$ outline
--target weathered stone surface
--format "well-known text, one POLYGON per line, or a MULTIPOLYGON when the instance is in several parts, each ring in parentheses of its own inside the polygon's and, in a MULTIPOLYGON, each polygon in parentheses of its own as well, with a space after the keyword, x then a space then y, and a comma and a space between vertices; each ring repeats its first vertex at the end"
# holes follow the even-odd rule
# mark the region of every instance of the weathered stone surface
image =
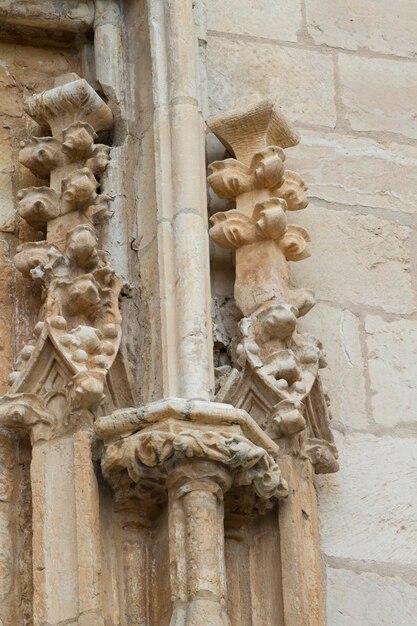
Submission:
POLYGON ((322 304, 317 304, 300 322, 300 330, 311 333, 322 341, 325 350, 328 367, 321 370, 321 376, 328 389, 331 400, 331 406, 334 421, 342 424, 348 428, 364 429, 367 425, 365 384, 364 383, 364 364, 360 341, 359 319, 347 309, 338 309, 322 304))
POLYGON ((11 175, 7 173, 0 173, 0 231, 12 232, 14 229, 15 205, 13 193, 11 175))
POLYGON ((412 284, 409 269, 409 255, 405 244, 412 231, 407 227, 371 216, 358 216, 346 211, 335 211, 311 206, 309 210, 301 214, 292 214, 290 219, 308 229, 312 240, 311 249, 320 251, 320 260, 309 258, 298 264, 292 264, 290 271, 294 284, 298 286, 307 284, 314 289, 319 299, 332 300, 382 307, 391 313, 409 313, 415 311, 417 306, 416 291, 412 284), (385 283, 389 275, 389 286, 385 289, 381 288, 385 283))
POLYGON ((211 0, 208 15, 208 28, 222 32, 246 34, 256 36, 293 42, 297 41, 297 33, 301 25, 301 0, 281 0, 277 2, 273 0, 227 0, 211 0))
POLYGON ((15 578, 13 546, 13 527, 11 521, 14 514, 12 506, 12 498, 14 483, 13 479, 14 457, 16 449, 9 434, 4 431, 0 431, 0 626, 3 618, 5 624, 12 623, 10 612, 10 605, 9 601, 15 578))
POLYGON ((2 315, 0 321, 0 394, 4 393, 8 387, 7 381, 10 370, 12 355, 12 343, 11 322, 8 318, 11 312, 10 308, 11 302, 11 298, 12 270, 9 255, 9 248, 6 242, 0 239, 0 308, 2 315))
POLYGON ((415 478, 417 470, 417 448, 415 440, 359 434, 354 434, 344 437, 336 433, 336 441, 340 455, 340 469, 337 474, 317 478, 322 550, 329 556, 417 567, 417 552, 410 547, 415 545, 417 534, 417 504, 415 496, 415 478))
POLYGON ((417 165, 417 149, 413 146, 409 146, 393 143, 380 143, 367 138, 354 138, 347 135, 332 134, 328 136, 322 132, 303 131, 300 145, 290 150, 287 159, 287 167, 301 173, 309 188, 309 195, 328 201, 342 204, 402 211, 406 213, 414 213, 416 187, 415 176, 417 165))
POLYGON ((33 0, 29 2, 25 1, 17 3, 10 0, 0 0, 0 17, 4 22, 24 26, 31 26, 65 30, 78 32, 82 32, 88 30, 92 24, 94 12, 93 4, 91 0, 81 3, 76 0, 67 0, 65 5, 61 5, 51 0, 33 0))
POLYGON ((10 435, 3 431, 0 431, 0 503, 3 505, 11 501, 13 489, 12 470, 14 466, 14 461, 13 454, 15 450, 13 444, 12 444, 10 435))
POLYGON ((14 171, 14 166, 12 149, 11 140, 11 131, 7 128, 0 128, 0 172, 6 172, 8 173, 14 171))
MULTIPOLYGON (((329 388, 334 416, 349 429, 366 429, 365 390, 367 368, 358 335, 366 316, 370 374, 375 433, 401 421, 395 434, 410 432, 416 397, 410 372, 416 369, 414 324, 417 296, 408 271, 412 231, 394 222, 407 223, 415 209, 416 150, 399 144, 417 133, 415 113, 415 67, 408 61, 369 59, 369 52, 415 55, 412 0, 332 2, 328 0, 213 0, 206 4, 211 33, 207 51, 202 20, 198 28, 200 59, 208 55, 211 82, 207 89, 214 112, 235 108, 237 99, 266 94, 279 102, 291 118, 319 131, 305 133, 306 141, 284 164, 307 179, 313 197, 339 206, 333 211, 312 207, 305 213, 286 213, 287 221, 310 227, 313 257, 291 267, 293 280, 301 287, 314 287, 322 301, 297 324, 323 341, 330 367, 320 373, 329 388), (334 135, 325 131, 335 128, 334 77, 341 80, 340 130, 334 135), (399 212, 390 222, 359 214, 361 207, 399 212), (347 122, 360 131, 377 131, 379 142, 350 137, 347 122), (328 45, 356 51, 340 57, 340 73, 333 74, 336 52, 328 45), (307 21, 300 30, 300 4, 307 4, 307 21), (384 140, 384 132, 401 134, 396 144, 384 140), (407 314, 403 321, 391 321, 393 314, 407 314), (340 205, 355 207, 352 213, 339 211, 340 205), (377 318, 374 307, 390 312, 377 318)), ((205 66, 198 68, 193 12, 202 18, 204 2, 146 1, 128 2, 119 16, 117 0, 95 0, 94 35, 82 49, 84 76, 96 87, 95 77, 116 117, 114 164, 100 183, 103 192, 117 196, 110 209, 114 214, 103 246, 115 260, 117 271, 134 286, 123 290, 122 306, 131 365, 139 354, 136 387, 142 395, 141 402, 178 393, 205 394, 211 358, 207 248, 204 177, 197 153, 202 152, 203 120, 196 109, 205 106, 205 66), (191 347, 204 338, 208 360, 191 347), (131 74, 124 73, 124 56, 129 57, 131 74), (172 208, 185 211, 172 223, 172 208)), ((182 494, 171 491, 172 510, 149 532, 142 511, 114 512, 113 495, 100 482, 100 525, 95 518, 95 479, 87 445, 83 459, 67 450, 61 441, 43 466, 36 452, 32 475, 35 509, 29 505, 30 494, 11 498, 12 472, 21 492, 20 465, 28 475, 29 458, 17 447, 18 468, 11 472, 0 442, 0 521, 0 568, 0 626, 27 624, 13 607, 32 605, 31 518, 35 513, 35 577, 38 592, 45 579, 54 619, 35 617, 35 621, 99 626, 126 622, 164 624, 170 621, 177 582, 205 591, 222 576, 223 565, 211 562, 222 550, 223 524, 221 493, 205 473, 182 494), (12 537, 17 546, 13 561, 7 560, 12 537), (47 569, 38 556, 42 547, 47 556, 47 569), (211 491, 197 497, 196 491, 211 484, 211 491), (104 563, 95 555, 100 540, 104 563), (45 517, 39 499, 47 503, 45 517), (172 528, 177 528, 173 551, 172 528)), ((342 439, 342 476, 320 481, 323 539, 333 567, 328 567, 329 626, 411 626, 415 621, 417 601, 415 588, 380 572, 416 569, 415 441, 357 435, 342 439), (376 570, 380 574, 359 574, 358 560, 376 570), (334 570, 350 561, 356 572, 334 570)), ((255 519, 256 533, 233 541, 244 556, 250 541, 259 557, 234 561, 235 581, 227 587, 231 606, 254 604, 253 622, 322 625, 318 540, 315 531, 315 497, 307 460, 301 477, 297 457, 291 457, 290 496, 279 508, 279 530, 274 509, 266 526, 255 519), (282 607, 272 614, 264 597, 282 607)), ((51 87, 56 75, 78 69, 80 46, 58 47, 41 38, 31 46, 14 43, 9 25, 9 43, 0 43, 0 114, 4 132, 0 130, 0 214, 13 212, 12 191, 38 184, 19 166, 12 182, 9 131, 15 148, 30 132, 30 120, 20 112, 22 97, 51 87)), ((31 335, 34 297, 11 273, 8 248, 0 259, 0 392, 17 343, 31 335)), ((38 25, 78 29, 82 18, 90 29, 94 3, 75 0, 0 0, 0 15, 18 23, 24 37, 33 17, 38 25)), ((237 312, 230 313, 235 270, 243 260, 229 249, 215 254, 212 269, 215 294, 225 312, 230 354, 221 353, 228 364, 235 347, 237 312)), ((294 323, 291 306, 276 306, 266 320, 270 330, 282 333, 294 323)), ((250 236, 264 235, 271 211, 249 225, 250 236)), ((258 358, 267 356, 264 338, 248 346, 258 358)), ((28 228, 19 230, 22 242, 37 239, 28 228)), ((4 237, 12 252, 17 242, 10 230, 4 237)), ((48 382, 55 388, 63 370, 52 372, 48 382)), ((109 382, 111 397, 119 391, 111 374, 109 382)), ((282 224, 281 207, 275 206, 276 226, 282 224)), ((257 272, 262 263, 254 253, 252 266, 257 272)), ((239 621, 236 608, 230 621, 239 621)), ((302 355, 309 361, 315 350, 302 355)), ((240 621, 250 623, 249 612, 240 621)), ((22 353, 29 357, 31 344, 22 353)))
POLYGON ((417 120, 414 113, 417 96, 417 66, 404 61, 362 58, 351 55, 340 54, 338 60, 341 85, 341 96, 348 120, 354 130, 365 131, 386 131, 399 134, 413 138, 417 138, 417 120))
POLYGON ((365 327, 367 335, 369 376, 371 381, 373 417, 377 423, 392 426, 399 422, 410 422, 415 424, 416 418, 417 394, 416 376, 417 366, 417 325, 415 320, 404 320, 387 321, 377 316, 367 316, 365 320, 365 327))
POLYGON ((3 65, 0 69, 0 86, 2 94, 1 99, 1 114, 15 117, 15 116, 19 117, 22 113, 22 108, 18 85, 15 79, 7 68, 3 65))
POLYGON ((411 626, 415 620, 415 608, 417 604, 417 587, 408 584, 398 577, 382 576, 371 572, 357 573, 343 569, 334 569, 328 566, 326 571, 327 585, 327 623, 331 626, 393 626, 411 626))
POLYGON ((336 3, 331 0, 306 0, 306 6, 308 29, 316 44, 323 44, 344 49, 356 50, 365 48, 382 53, 403 56, 416 57, 416 44, 415 25, 417 21, 417 4, 412 0, 405 0, 395 3, 385 0, 354 0, 347 3, 336 3))
POLYGON ((13 577, 13 563, 12 542, 10 522, 10 508, 6 509, 0 502, 0 606, 5 601, 11 589, 13 577))
POLYGON ((210 108, 212 113, 233 109, 239 99, 269 96, 281 106, 291 120, 334 127, 336 118, 334 99, 334 85, 332 61, 329 57, 318 53, 257 42, 235 41, 218 37, 209 37, 207 50, 210 108))
POLYGON ((57 54, 55 48, 46 48, 31 46, 15 45, 11 43, 0 42, 0 89, 1 93, 0 102, 0 117, 7 116, 7 126, 18 124, 23 112, 23 96, 52 86, 54 76, 70 72, 79 70, 79 58, 69 49, 62 50, 57 54))

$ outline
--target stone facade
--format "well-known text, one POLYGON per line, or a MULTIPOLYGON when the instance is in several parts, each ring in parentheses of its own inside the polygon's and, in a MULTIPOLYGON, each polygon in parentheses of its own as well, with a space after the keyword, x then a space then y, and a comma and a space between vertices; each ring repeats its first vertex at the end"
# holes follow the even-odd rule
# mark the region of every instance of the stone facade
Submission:
POLYGON ((416 8, 413 2, 331 2, 327 0, 119 0, 4 2, 0 2, 0 559, 0 626, 369 626, 412 626, 417 608, 415 475, 416 471, 417 274, 415 213, 416 143, 416 8))

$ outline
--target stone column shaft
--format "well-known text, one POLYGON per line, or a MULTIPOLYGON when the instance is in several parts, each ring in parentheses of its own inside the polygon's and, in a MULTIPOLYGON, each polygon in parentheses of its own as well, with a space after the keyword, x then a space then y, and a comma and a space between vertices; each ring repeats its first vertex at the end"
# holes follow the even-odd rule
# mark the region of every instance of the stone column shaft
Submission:
POLYGON ((119 520, 120 524, 122 557, 121 588, 123 592, 121 600, 122 614, 122 624, 140 626, 149 626, 150 622, 149 589, 150 582, 149 577, 150 570, 149 563, 149 528, 145 525, 140 515, 133 511, 127 512, 119 510, 119 520))
POLYGON ((91 458, 90 438, 87 432, 80 431, 73 437, 65 437, 54 441, 35 444, 33 448, 31 468, 33 511, 34 620, 35 626, 54 625, 67 620, 74 620, 81 626, 99 626, 103 624, 99 591, 100 551, 97 534, 98 524, 98 498, 97 485, 91 458))
POLYGON ((174 470, 174 475, 170 477, 170 485, 168 489, 169 501, 170 555, 172 582, 172 591, 174 599, 174 612, 169 626, 230 626, 226 611, 226 592, 223 517, 223 489, 230 487, 230 479, 224 470, 212 463, 197 461, 195 466, 186 469, 185 476, 180 470, 174 470))
POLYGON ((195 54, 196 38, 191 0, 166 0, 148 3, 154 74, 160 79, 154 81, 155 114, 154 120, 157 168, 158 226, 158 244, 163 252, 160 256, 160 272, 162 315, 163 372, 165 395, 207 400, 213 385, 208 239, 207 232, 204 144, 204 128, 198 100, 198 79, 195 54))
POLYGON ((247 245, 236 250, 236 273, 235 288, 238 304, 245 310, 250 310, 257 306, 258 302, 263 302, 274 299, 279 303, 288 301, 288 275, 286 257, 273 240, 268 240, 247 245))

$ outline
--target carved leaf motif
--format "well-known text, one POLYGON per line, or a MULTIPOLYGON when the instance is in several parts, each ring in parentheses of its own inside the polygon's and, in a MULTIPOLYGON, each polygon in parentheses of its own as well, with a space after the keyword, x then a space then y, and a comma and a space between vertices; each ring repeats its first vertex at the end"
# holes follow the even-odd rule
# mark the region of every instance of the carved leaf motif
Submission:
POLYGON ((279 187, 283 179, 285 154, 281 148, 277 146, 270 146, 256 153, 253 157, 249 167, 235 159, 226 159, 222 161, 215 161, 208 166, 212 173, 208 178, 208 182, 219 196, 225 198, 232 199, 242 194, 255 189, 272 188, 279 187))
POLYGON ((232 210, 226 213, 218 213, 212 216, 209 220, 214 224, 210 231, 210 235, 219 246, 227 248, 236 248, 253 243, 258 239, 257 231, 254 223, 251 219, 237 211, 232 210))
POLYGON ((74 171, 66 178, 62 182, 62 194, 61 209, 60 213, 63 215, 74 210, 85 208, 92 204, 97 197, 96 190, 98 186, 98 182, 90 169, 85 167, 74 171))
POLYGON ((105 476, 126 467, 133 481, 140 481, 142 471, 141 466, 160 468, 169 460, 197 457, 204 458, 227 465, 235 474, 237 484, 253 484, 256 492, 261 498, 282 497, 287 496, 287 486, 275 461, 264 449, 253 444, 248 440, 238 435, 232 436, 214 432, 207 432, 184 430, 180 434, 154 431, 136 434, 110 445, 107 450, 103 465, 105 476))
POLYGON ((67 157, 69 161, 75 161, 87 158, 92 155, 94 144, 94 140, 97 136, 91 125, 87 123, 78 121, 73 123, 62 131, 63 136, 62 151, 67 157))
POLYGON ((103 144, 96 144, 93 149, 91 157, 86 161, 86 165, 95 175, 99 176, 103 173, 107 166, 110 161, 110 147, 103 144))
POLYGON ((287 204, 288 210, 301 210, 307 207, 308 201, 306 194, 307 188, 301 177, 296 173, 286 169, 283 175, 283 181, 281 185, 273 190, 274 195, 285 200, 287 204))
POLYGON ((287 219, 285 213, 286 205, 283 200, 276 198, 271 198, 263 202, 256 204, 253 213, 253 219, 256 223, 256 229, 260 239, 270 239, 278 241, 283 237, 286 231, 287 223, 287 219))
POLYGON ((279 436, 294 435, 306 428, 306 422, 303 416, 304 408, 303 404, 299 401, 295 400, 284 400, 274 407, 275 411, 273 418, 277 432, 279 436))
POLYGON ((40 178, 48 178, 52 170, 61 164, 62 160, 61 145, 59 141, 52 137, 33 137, 23 144, 19 154, 19 162, 32 171, 34 175, 40 178))
POLYGON ((247 166, 232 158, 221 161, 215 161, 208 166, 212 173, 209 175, 208 180, 213 189, 220 197, 232 199, 238 195, 247 191, 250 189, 250 172, 247 166))
POLYGON ((39 242, 31 242, 23 244, 17 248, 17 253, 14 257, 14 262, 17 269, 23 274, 28 277, 33 277, 33 270, 38 267, 42 273, 42 279, 44 276, 44 270, 46 265, 50 262, 52 258, 58 258, 63 259, 63 256, 58 249, 47 241, 43 241, 39 242))
POLYGON ((257 189, 261 189, 265 188, 269 189, 277 187, 281 184, 284 169, 285 153, 279 146, 270 146, 255 154, 252 159, 250 168, 251 172, 252 188, 257 189))
POLYGON ((43 229, 48 221, 58 217, 59 213, 59 196, 56 191, 48 187, 30 187, 20 191, 17 195, 19 201, 18 206, 18 210, 21 217, 27 221, 33 227, 39 229, 43 229))
POLYGON ((310 257, 310 253, 306 243, 310 241, 309 233, 301 226, 291 224, 288 225, 286 233, 279 243, 280 248, 282 249, 287 259, 287 260, 296 261, 310 257))
POLYGON ((287 220, 285 213, 286 204, 282 199, 276 198, 271 198, 255 206, 252 219, 236 210, 231 210, 226 213, 216 213, 209 220, 215 225, 209 230, 210 235, 215 242, 222 247, 229 248, 238 248, 242 246, 252 244, 258 241, 270 239, 278 241, 283 237, 286 232, 287 220))

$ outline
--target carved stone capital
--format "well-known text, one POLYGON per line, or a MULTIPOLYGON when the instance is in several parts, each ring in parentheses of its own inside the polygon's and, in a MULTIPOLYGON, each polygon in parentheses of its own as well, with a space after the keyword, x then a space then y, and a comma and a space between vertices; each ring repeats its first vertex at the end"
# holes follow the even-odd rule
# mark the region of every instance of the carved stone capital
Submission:
MULTIPOLYGON (((97 435, 105 440, 105 449, 102 459, 103 474, 117 492, 118 476, 128 475, 133 482, 143 486, 147 480, 156 481, 164 488, 167 480, 172 482, 173 471, 177 477, 188 468, 188 479, 204 480, 204 475, 200 472, 205 463, 209 463, 209 467, 219 466, 219 476, 230 476, 230 484, 252 489, 260 500, 285 497, 287 493, 287 486, 277 463, 278 448, 255 424, 244 411, 238 411, 227 405, 215 405, 205 402, 170 399, 135 410, 123 411, 98 419, 95 426, 97 435), (187 464, 190 459, 194 460, 192 465, 187 464)), ((226 481, 221 479, 222 490, 226 490, 226 481)))
POLYGON ((0 398, 0 426, 9 430, 24 431, 30 434, 32 443, 41 440, 46 440, 50 438, 55 427, 55 420, 53 415, 48 410, 44 403, 34 394, 9 394, 0 398))
POLYGON ((294 129, 289 121, 277 107, 271 99, 264 99, 245 108, 211 117, 207 122, 210 129, 220 140, 225 146, 228 151, 244 164, 249 165, 255 153, 263 151, 266 146, 276 145, 284 149, 298 144, 300 139, 298 132, 294 129))

